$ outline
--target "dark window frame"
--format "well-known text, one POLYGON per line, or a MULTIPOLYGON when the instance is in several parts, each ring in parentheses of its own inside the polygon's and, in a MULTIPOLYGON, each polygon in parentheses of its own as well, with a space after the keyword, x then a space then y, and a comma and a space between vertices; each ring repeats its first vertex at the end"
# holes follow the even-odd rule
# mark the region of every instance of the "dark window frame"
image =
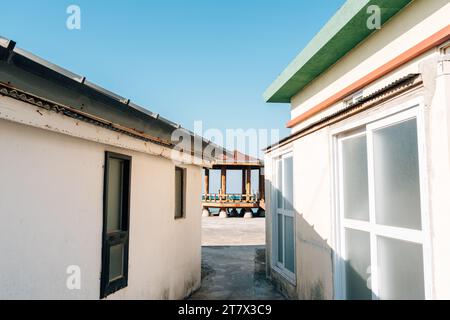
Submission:
POLYGON ((174 194, 175 202, 175 206, 174 211, 175 209, 174 216, 175 220, 183 219, 186 218, 186 205, 185 207, 186 201, 186 168, 176 166, 175 169, 175 189, 174 187, 175 195, 174 194), (176 182, 177 184, 176 173, 178 171, 180 171, 182 175, 181 176, 181 198, 180 196, 181 202, 181 209, 182 211, 180 216, 176 210, 177 205, 176 207, 177 196, 176 191, 177 193, 176 182))
POLYGON ((105 151, 104 178, 103 205, 103 220, 102 243, 102 260, 100 298, 104 298, 109 295, 127 286, 128 284, 128 266, 129 244, 130 209, 131 171, 132 158, 126 155, 105 151), (121 222, 120 230, 108 233, 107 229, 108 207, 109 163, 111 159, 124 160, 124 169, 122 173, 122 181, 121 222), (123 244, 123 276, 112 281, 109 281, 110 255, 110 247, 120 244, 123 244))

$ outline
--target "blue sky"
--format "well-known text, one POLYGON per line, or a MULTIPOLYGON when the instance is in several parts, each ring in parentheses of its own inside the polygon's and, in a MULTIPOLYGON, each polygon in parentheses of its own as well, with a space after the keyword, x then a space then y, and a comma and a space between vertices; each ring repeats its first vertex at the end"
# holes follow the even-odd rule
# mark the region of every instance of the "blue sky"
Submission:
POLYGON ((282 137, 290 133, 284 126, 289 118, 289 106, 285 104, 266 104, 261 97, 266 88, 319 30, 344 2, 344 0, 233 0, 87 1, 83 0, 65 1, 17 1, 2 2, 2 17, 0 21, 0 35, 15 40, 18 46, 85 77, 91 81, 119 94, 192 130, 195 120, 202 120, 204 129, 215 128, 222 130, 229 128, 280 128, 282 137), (81 30, 70 30, 66 28, 67 8, 71 3, 81 7, 81 30))

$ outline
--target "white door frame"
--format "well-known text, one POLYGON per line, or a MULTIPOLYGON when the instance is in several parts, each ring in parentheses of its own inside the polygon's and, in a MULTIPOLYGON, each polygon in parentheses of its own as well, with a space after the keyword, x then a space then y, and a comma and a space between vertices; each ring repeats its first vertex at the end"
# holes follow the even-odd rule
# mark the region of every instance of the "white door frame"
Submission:
MULTIPOLYGON (((334 279, 335 299, 345 299, 346 295, 345 263, 342 257, 346 257, 344 235, 344 229, 348 228, 370 232, 370 238, 371 244, 375 243, 376 235, 423 244, 424 279, 425 299, 432 299, 433 289, 431 240, 429 215, 428 174, 426 159, 426 152, 424 118, 424 107, 422 98, 416 98, 404 104, 352 122, 331 131, 332 160, 334 164, 333 177, 333 220, 334 224, 333 241, 336 251, 333 258, 335 269, 334 279), (367 146, 369 190, 369 209, 370 221, 375 221, 374 192, 373 148, 372 141, 373 130, 403 122, 412 118, 416 118, 418 141, 419 165, 422 229, 421 231, 380 225, 375 225, 368 222, 345 219, 343 215, 342 182, 342 154, 340 146, 343 140, 362 135, 367 135, 367 146), (346 135, 347 132, 358 128, 362 130, 346 135)), ((371 282, 372 298, 376 299, 378 295, 378 279, 377 268, 371 268, 371 282)), ((377 245, 371 245, 371 265, 377 265, 377 245)))

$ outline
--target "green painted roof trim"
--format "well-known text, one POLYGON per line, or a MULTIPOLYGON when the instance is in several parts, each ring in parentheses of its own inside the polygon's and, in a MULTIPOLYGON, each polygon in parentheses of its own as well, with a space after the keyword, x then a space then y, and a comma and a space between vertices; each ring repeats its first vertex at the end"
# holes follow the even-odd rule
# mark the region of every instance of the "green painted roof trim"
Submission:
POLYGON ((376 30, 371 30, 367 28, 367 20, 369 16, 367 12, 367 8, 372 5, 376 5, 380 7, 381 11, 381 21, 382 25, 401 10, 414 0, 348 0, 293 61, 270 86, 263 95, 266 102, 272 102, 289 103, 292 97, 343 57, 376 30))

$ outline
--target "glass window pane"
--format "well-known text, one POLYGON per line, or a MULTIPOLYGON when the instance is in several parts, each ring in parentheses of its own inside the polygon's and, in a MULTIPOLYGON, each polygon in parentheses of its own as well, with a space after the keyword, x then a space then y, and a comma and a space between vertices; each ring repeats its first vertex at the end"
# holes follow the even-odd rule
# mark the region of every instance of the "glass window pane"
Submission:
POLYGON ((346 229, 345 234, 346 258, 346 285, 347 299, 354 300, 363 300, 372 299, 372 292, 370 288, 370 267, 371 263, 370 258, 370 237, 369 233, 350 229, 346 229))
POLYGON ((109 281, 112 281, 116 279, 121 277, 123 274, 123 246, 124 245, 120 244, 119 245, 111 246, 110 249, 109 270, 109 281))
POLYGON ((283 242, 284 237, 283 232, 283 215, 279 214, 277 214, 278 219, 277 222, 278 235, 277 239, 278 245, 278 260, 281 264, 282 263, 284 262, 283 255, 283 246, 284 240, 283 242))
POLYGON ((120 230, 121 226, 120 219, 121 221, 121 212, 122 190, 123 163, 123 161, 118 159, 110 158, 108 162, 109 164, 107 194, 108 199, 107 204, 107 230, 108 232, 120 230))
POLYGON ((367 153, 366 135, 348 139, 342 141, 343 182, 344 214, 346 218, 368 221, 369 217, 368 188, 368 176, 367 153))
POLYGON ((184 211, 183 204, 183 195, 184 191, 183 184, 183 178, 184 170, 180 168, 176 168, 175 173, 175 218, 179 218, 183 217, 183 209, 184 211))
POLYGON ((378 237, 377 241, 378 245, 378 259, 379 299, 402 299, 413 300, 415 299, 425 299, 424 288, 423 252, 422 245, 404 241, 382 237, 378 237))
POLYGON ((282 162, 283 161, 279 160, 276 162, 277 166, 277 189, 277 208, 282 209, 283 207, 283 198, 282 189, 283 183, 282 170, 283 170, 282 166, 282 162))
POLYGON ((374 131, 373 138, 374 149, 375 191, 376 217, 377 223, 392 226, 415 229, 421 230, 421 214, 419 174, 418 148, 416 120, 412 119, 392 126, 374 131))
POLYGON ((287 216, 285 216, 285 268, 294 273, 295 273, 295 260, 294 239, 294 221, 293 217, 287 216))
POLYGON ((283 179, 284 183, 283 189, 284 209, 287 210, 293 210, 293 159, 294 158, 291 157, 284 159, 283 163, 284 167, 284 175, 283 179))

